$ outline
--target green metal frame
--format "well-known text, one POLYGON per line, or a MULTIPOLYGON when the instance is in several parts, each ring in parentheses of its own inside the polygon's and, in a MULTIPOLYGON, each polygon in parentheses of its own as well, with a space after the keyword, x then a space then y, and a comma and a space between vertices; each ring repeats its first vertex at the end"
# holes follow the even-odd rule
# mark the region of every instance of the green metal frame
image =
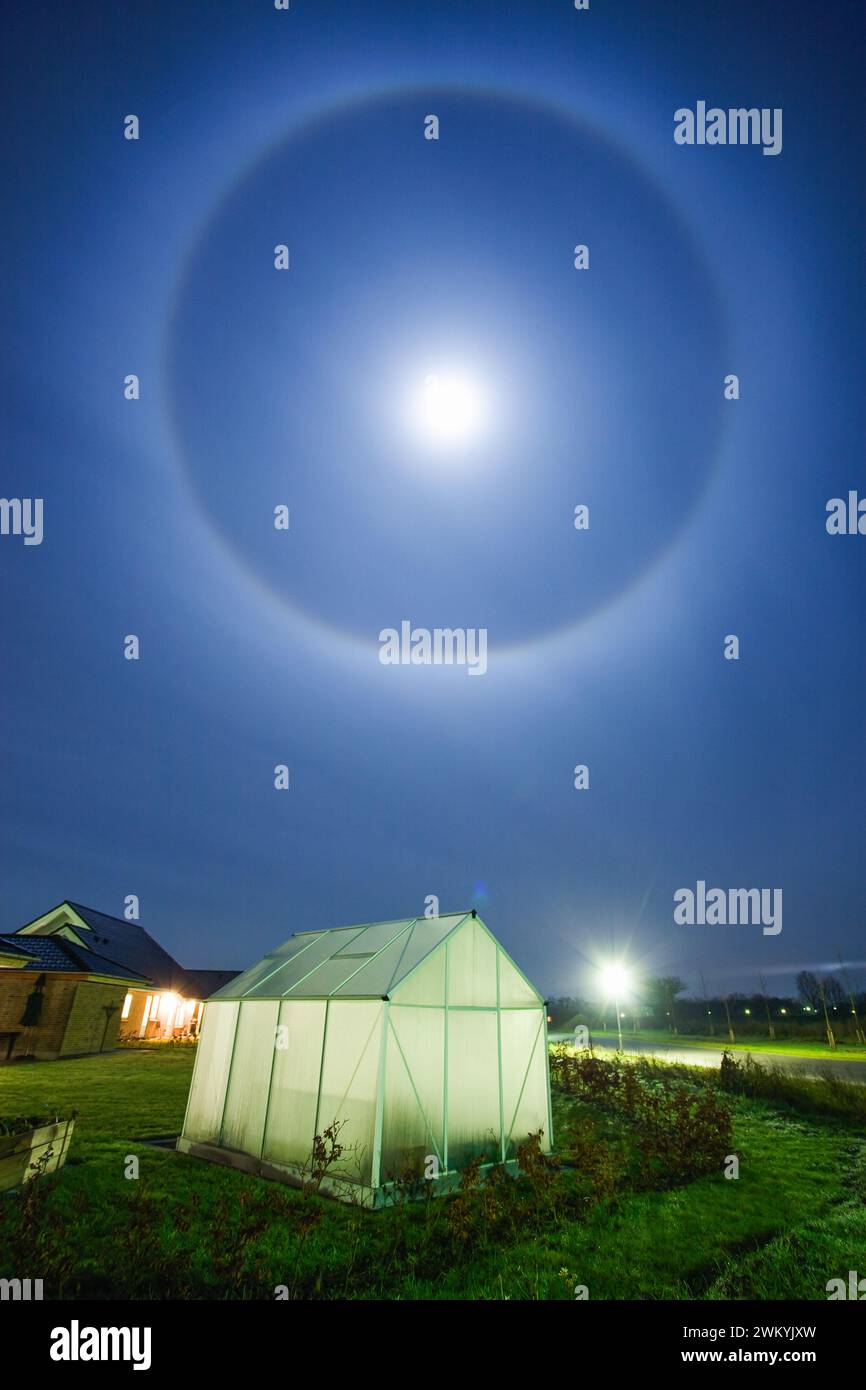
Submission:
POLYGON ((380 1177, 382 1138, 384 1119, 384 1105, 387 1045, 389 1026, 389 1003, 385 1000, 382 1012, 379 1069, 374 1126, 374 1141, 371 1171, 371 1185, 374 1189, 380 1185, 380 1177))
POLYGON ((443 1059, 443 1143, 444 1169, 447 1173, 449 1166, 449 1099, 448 1086, 449 1064, 449 992, 450 974, 449 951, 449 939, 447 936, 444 943, 445 951, 444 992, 444 1036, 443 1059))
POLYGON ((324 1068, 325 1052, 327 1041, 330 1006, 330 1000, 326 1000, 325 1015, 320 1053, 317 1087, 316 1106, 313 1131, 311 1138, 311 1145, 319 1131, 319 1119, 321 1100, 322 1081, 324 1068))
POLYGON ((503 1067, 500 986, 500 952, 497 944, 496 953, 496 996, 497 1002, 496 1011, 497 1033, 498 1071, 500 1148, 500 1160, 504 1163, 506 1155, 506 1140, 504 1124, 503 1067))
POLYGON ((550 1147, 553 1147, 554 1140, 552 1114, 552 1101, 550 1083, 550 1058, 548 1037, 547 1006, 545 1002, 543 1013, 544 1039, 544 1054, 548 1119, 548 1139, 550 1147))

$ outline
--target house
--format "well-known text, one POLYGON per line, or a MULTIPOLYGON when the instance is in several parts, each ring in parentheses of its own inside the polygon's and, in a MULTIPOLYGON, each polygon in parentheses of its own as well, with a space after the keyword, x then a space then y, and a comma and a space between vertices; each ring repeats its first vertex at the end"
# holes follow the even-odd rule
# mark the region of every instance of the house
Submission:
POLYGON ((12 934, 0 934, 0 1062, 29 1058, 43 1060, 101 1052, 116 1046, 119 1037, 165 1040, 197 1034, 206 997, 233 978, 236 971, 185 970, 136 922, 122 920, 67 900, 12 934))
POLYGON ((38 938, 26 942, 16 936, 2 935, 0 939, 0 1063, 30 1057, 40 1060, 102 1051, 115 1044, 124 1001, 130 992, 147 984, 146 979, 98 954, 62 939, 38 938))
POLYGON ((483 1155, 484 1163, 514 1163, 518 1147, 528 1135, 542 1132, 541 1149, 549 1152, 552 1137, 545 1003, 474 911, 299 933, 211 996, 206 1009, 179 1151, 297 1185, 309 1176, 316 1141, 334 1124, 342 1154, 321 1182, 322 1191, 373 1207, 389 1202, 393 1183, 435 1181, 436 1190, 448 1190, 466 1163, 483 1155))

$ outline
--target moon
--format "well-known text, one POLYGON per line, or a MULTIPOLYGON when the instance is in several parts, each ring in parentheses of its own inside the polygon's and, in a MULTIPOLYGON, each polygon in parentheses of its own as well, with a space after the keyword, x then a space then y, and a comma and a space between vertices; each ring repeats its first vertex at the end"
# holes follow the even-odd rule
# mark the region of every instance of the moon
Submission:
POLYGON ((426 373, 413 392, 411 418, 416 436, 427 444, 442 448, 452 448, 470 443, 477 439, 483 431, 487 414, 484 392, 473 378, 463 373, 432 371, 426 373))

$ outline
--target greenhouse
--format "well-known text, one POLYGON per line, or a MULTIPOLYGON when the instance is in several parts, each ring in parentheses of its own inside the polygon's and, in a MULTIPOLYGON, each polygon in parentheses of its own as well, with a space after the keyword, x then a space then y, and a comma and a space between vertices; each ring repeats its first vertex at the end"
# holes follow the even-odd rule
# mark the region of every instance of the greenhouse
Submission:
POLYGON ((485 1163, 515 1164, 517 1149, 529 1134, 542 1131, 542 1150, 549 1151, 552 1137, 545 1002, 474 912, 299 933, 213 995, 207 1003, 179 1150, 290 1183, 314 1182, 323 1191, 374 1207, 388 1202, 394 1183, 434 1181, 442 1191, 455 1184, 462 1166, 482 1154, 485 1163), (321 1175, 322 1138, 335 1132, 343 1152, 321 1175))

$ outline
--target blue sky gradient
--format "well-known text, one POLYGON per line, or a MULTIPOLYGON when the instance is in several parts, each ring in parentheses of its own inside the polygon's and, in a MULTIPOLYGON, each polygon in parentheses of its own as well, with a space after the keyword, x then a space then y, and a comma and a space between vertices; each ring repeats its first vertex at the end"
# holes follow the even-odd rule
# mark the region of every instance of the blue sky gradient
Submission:
POLYGON ((126 893, 140 895, 143 922, 185 965, 242 968, 292 931, 422 913, 428 893, 447 911, 475 905, 528 974, 551 995, 589 989, 592 963, 625 950, 640 969, 752 992, 759 975, 786 989, 799 968, 835 968, 836 947, 865 979, 864 538, 827 536, 826 500, 866 486, 864 442, 864 13, 847 3, 600 3, 579 14, 567 0, 408 4, 294 0, 287 14, 266 3, 155 2, 145 7, 10 7, 3 163, 9 210, 3 272, 3 496, 45 498, 44 544, 0 537, 0 930, 11 930, 66 896, 119 916, 126 893), (491 394, 489 430, 445 459, 406 429, 403 400, 417 377, 451 361, 480 375, 491 394), (422 625, 488 628, 489 672, 380 666, 377 633, 407 617, 422 625), (674 110, 697 103, 783 108, 783 152, 675 145, 674 110), (675 926, 673 892, 696 884, 784 889, 784 928, 675 926), (291 531, 275 533, 269 519, 277 502, 291 506, 291 531), (572 269, 574 243, 590 245, 590 271, 572 269), (273 246, 290 245, 291 271, 273 270, 273 246), (741 400, 722 399, 725 373, 740 375, 741 400), (590 765, 590 791, 572 789, 574 764, 590 765), (140 374, 141 401, 123 400, 126 373, 140 374), (590 504, 591 530, 574 532, 575 504, 590 504), (140 635, 141 661, 123 660, 125 634, 140 635), (740 636, 740 662, 722 659, 725 634, 740 636), (426 113, 440 115, 440 141, 422 139, 426 113), (127 113, 141 116, 141 140, 122 139, 127 113), (291 790, 274 791, 276 763, 291 767, 291 790))

